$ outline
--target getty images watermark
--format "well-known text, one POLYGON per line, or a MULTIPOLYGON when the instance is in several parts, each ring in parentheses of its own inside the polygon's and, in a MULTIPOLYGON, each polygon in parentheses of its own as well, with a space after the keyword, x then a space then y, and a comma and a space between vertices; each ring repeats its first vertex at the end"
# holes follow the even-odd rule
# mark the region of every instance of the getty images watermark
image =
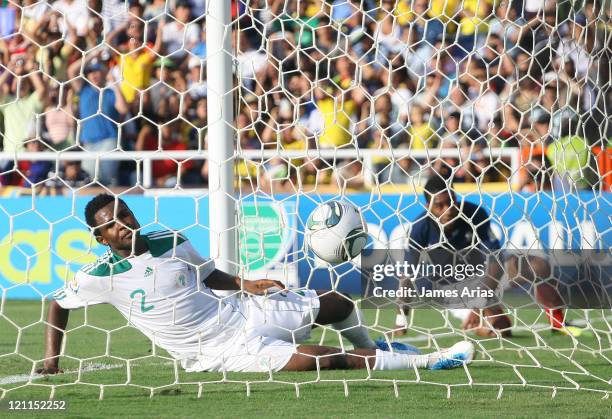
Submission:
POLYGON ((486 265, 482 263, 474 265, 468 263, 446 264, 441 264, 421 262, 416 264, 405 261, 388 261, 388 263, 377 263, 372 266, 372 280, 377 284, 372 289, 372 296, 377 297, 400 298, 492 298, 496 295, 492 289, 484 289, 479 286, 472 288, 467 287, 457 288, 434 288, 432 282, 427 279, 438 278, 453 278, 455 283, 459 283, 476 278, 483 284, 486 272, 486 265), (397 289, 386 289, 383 284, 386 279, 396 279, 400 285, 397 289), (403 278, 409 281, 398 281, 403 278))
POLYGON ((612 308, 612 258, 609 251, 554 250, 549 252, 529 250, 517 251, 472 249, 460 252, 442 249, 426 251, 368 249, 361 253, 361 276, 362 308, 397 307, 398 304, 415 307, 456 308, 485 308, 501 303, 512 308, 612 308))

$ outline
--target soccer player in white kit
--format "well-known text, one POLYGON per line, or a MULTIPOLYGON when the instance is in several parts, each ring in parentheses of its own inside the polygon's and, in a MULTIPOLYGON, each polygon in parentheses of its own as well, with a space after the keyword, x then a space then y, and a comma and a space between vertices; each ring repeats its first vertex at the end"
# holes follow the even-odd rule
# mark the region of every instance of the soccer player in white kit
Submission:
POLYGON ((44 366, 37 372, 47 374, 61 373, 59 366, 60 347, 70 310, 105 303, 111 304, 137 329, 179 361, 186 371, 237 371, 252 372, 371 368, 376 371, 420 368, 447 369, 461 366, 473 360, 474 348, 470 342, 462 341, 445 350, 423 355, 411 350, 386 350, 390 345, 374 343, 361 321, 362 315, 349 297, 333 291, 285 290, 281 282, 270 280, 245 281, 215 269, 213 261, 199 255, 186 238, 177 232, 165 231, 141 234, 140 226, 133 213, 122 200, 103 193, 92 199, 85 209, 86 220, 98 242, 110 248, 96 263, 83 267, 73 279, 55 293, 48 309, 44 366), (333 347, 300 344, 309 338, 313 326, 330 324, 352 343, 355 349, 347 352, 333 347), (216 295, 215 290, 236 291, 231 297, 216 295))

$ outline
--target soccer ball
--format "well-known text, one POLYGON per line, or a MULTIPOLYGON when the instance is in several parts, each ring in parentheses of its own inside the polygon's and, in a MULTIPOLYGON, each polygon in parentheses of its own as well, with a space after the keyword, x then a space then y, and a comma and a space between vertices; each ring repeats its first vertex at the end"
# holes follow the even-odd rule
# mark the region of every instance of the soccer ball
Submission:
POLYGON ((351 204, 336 201, 332 201, 318 206, 309 216, 306 226, 305 239, 307 247, 319 258, 329 263, 340 263, 345 262, 357 256, 367 243, 367 228, 359 210, 351 204))

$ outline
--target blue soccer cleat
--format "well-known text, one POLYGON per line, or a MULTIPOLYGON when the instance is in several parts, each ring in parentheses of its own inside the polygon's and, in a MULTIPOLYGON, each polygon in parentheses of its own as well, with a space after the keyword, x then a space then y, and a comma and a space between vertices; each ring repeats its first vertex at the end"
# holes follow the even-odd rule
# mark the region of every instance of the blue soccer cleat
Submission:
POLYGON ((395 341, 391 342, 390 346, 384 338, 380 337, 375 341, 377 346, 380 350, 384 351, 407 354, 412 355, 417 355, 421 353, 419 349, 413 346, 395 341))
POLYGON ((429 356, 428 368, 432 370, 443 370, 456 368, 471 363, 475 354, 475 347, 471 342, 465 341, 461 341, 449 348, 438 352, 431 353, 429 356))

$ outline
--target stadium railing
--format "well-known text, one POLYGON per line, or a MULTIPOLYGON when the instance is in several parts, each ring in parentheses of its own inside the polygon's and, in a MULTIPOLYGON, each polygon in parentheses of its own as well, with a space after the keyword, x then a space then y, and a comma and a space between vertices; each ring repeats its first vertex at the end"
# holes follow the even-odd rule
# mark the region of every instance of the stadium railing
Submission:
MULTIPOLYGON (((234 152, 234 158, 238 158, 256 161, 278 157, 283 157, 293 159, 307 158, 336 159, 357 159, 362 161, 365 167, 366 181, 366 186, 373 186, 375 182, 374 178, 373 159, 383 157, 396 160, 406 158, 431 162, 439 158, 461 158, 463 154, 460 150, 452 149, 444 149, 414 150, 406 148, 398 148, 393 150, 365 149, 328 149, 294 150, 269 149, 263 150, 242 150, 234 152)), ((116 151, 102 154, 93 152, 70 151, 64 152, 24 152, 12 153, 0 152, 0 161, 41 161, 102 160, 135 161, 142 171, 140 182, 144 188, 150 188, 153 184, 152 161, 157 160, 164 160, 173 159, 177 161, 188 160, 205 160, 210 158, 210 153, 206 150, 188 150, 184 151, 116 151)), ((510 183, 515 190, 519 182, 518 175, 521 163, 520 149, 516 148, 490 148, 481 152, 490 159, 505 161, 511 170, 510 183)))

